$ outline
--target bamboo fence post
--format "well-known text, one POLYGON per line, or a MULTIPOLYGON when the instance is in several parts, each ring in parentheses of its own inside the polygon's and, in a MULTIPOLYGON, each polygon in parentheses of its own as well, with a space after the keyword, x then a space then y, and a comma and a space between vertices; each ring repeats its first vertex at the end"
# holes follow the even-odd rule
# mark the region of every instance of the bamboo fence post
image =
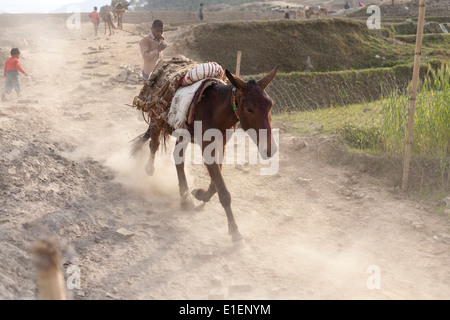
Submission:
POLYGON ((60 266, 60 255, 58 245, 54 240, 39 240, 32 246, 33 256, 33 261, 37 274, 37 278, 40 294, 42 300, 66 300, 66 295, 64 287, 64 278, 60 266))
POLYGON ((240 75, 241 59, 242 51, 237 51, 237 55, 236 72, 236 76, 239 76, 240 75))
POLYGON ((421 48, 422 41, 423 35, 423 31, 425 11, 425 0, 420 0, 419 5, 419 12, 417 30, 416 38, 416 42, 412 83, 410 102, 409 115, 407 131, 407 135, 405 152, 403 172, 402 185, 402 190, 406 191, 408 187, 409 170, 411 157, 412 142, 413 128, 414 124, 415 106, 420 66, 421 48))

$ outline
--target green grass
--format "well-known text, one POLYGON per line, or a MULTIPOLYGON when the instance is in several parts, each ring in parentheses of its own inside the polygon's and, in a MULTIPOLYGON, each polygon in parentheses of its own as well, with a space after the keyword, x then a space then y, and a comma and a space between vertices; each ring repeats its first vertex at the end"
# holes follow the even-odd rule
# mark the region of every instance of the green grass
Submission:
POLYGON ((365 127, 370 128, 379 120, 382 107, 380 101, 370 103, 364 104, 359 104, 308 111, 296 111, 277 114, 272 116, 273 122, 281 122, 287 124, 292 132, 307 135, 316 131, 319 126, 323 134, 336 134, 343 131, 348 126, 353 126, 356 124, 360 127, 365 127))
MULTIPOLYGON (((388 155, 398 159, 402 157, 405 151, 407 126, 410 103, 409 95, 396 92, 391 92, 382 99, 374 102, 315 110, 286 112, 273 115, 273 122, 281 122, 288 126, 289 130, 300 135, 308 135, 319 130, 324 134, 332 134, 340 136, 350 147, 356 150, 383 155, 388 155)), ((415 111, 412 152, 421 170, 431 170, 425 175, 433 175, 443 190, 447 188, 450 182, 450 163, 449 159, 450 149, 450 64, 444 64, 437 70, 430 68, 425 70, 427 74, 420 84, 415 105, 415 111)))

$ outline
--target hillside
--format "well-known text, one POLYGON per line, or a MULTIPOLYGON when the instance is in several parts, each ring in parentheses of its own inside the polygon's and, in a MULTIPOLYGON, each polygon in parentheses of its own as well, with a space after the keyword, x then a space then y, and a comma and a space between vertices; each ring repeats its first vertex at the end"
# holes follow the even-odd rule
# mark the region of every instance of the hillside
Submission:
POLYGON ((201 24, 185 29, 175 41, 179 51, 201 61, 215 61, 234 71, 236 63, 236 51, 242 51, 241 73, 246 74, 256 74, 269 70, 275 66, 280 64, 282 72, 303 71, 308 67, 308 56, 312 65, 311 71, 332 71, 393 66, 413 58, 413 46, 409 46, 394 39, 390 31, 386 30, 381 32, 368 29, 365 23, 346 19, 333 19, 252 21, 225 23, 201 24))

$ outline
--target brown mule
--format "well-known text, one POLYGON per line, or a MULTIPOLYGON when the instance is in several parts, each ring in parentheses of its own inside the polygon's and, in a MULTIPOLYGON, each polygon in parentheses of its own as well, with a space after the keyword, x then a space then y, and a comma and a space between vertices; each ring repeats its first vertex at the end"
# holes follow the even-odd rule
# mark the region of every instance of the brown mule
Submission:
MULTIPOLYGON (((272 157, 277 151, 277 146, 271 132, 271 110, 273 102, 266 93, 265 89, 275 77, 279 67, 271 71, 263 78, 258 81, 252 80, 247 82, 226 70, 226 76, 232 85, 224 85, 216 84, 209 87, 204 91, 204 96, 196 106, 195 113, 195 121, 201 123, 201 137, 204 137, 206 131, 213 129, 222 134, 223 140, 222 148, 225 148, 226 140, 226 130, 232 128, 240 121, 242 129, 246 131, 252 129, 256 131, 254 138, 262 157, 266 159, 272 157)), ((216 192, 227 216, 229 233, 232 237, 233 242, 243 240, 240 233, 231 208, 231 195, 227 188, 221 171, 222 167, 221 161, 205 161, 205 164, 209 173, 211 180, 208 190, 196 189, 191 192, 199 201, 208 202, 216 192)), ((154 159, 162 138, 162 128, 151 124, 146 133, 135 139, 132 153, 136 153, 145 142, 150 139, 150 158, 145 170, 151 176, 154 172, 154 159)), ((182 198, 182 205, 187 202, 190 195, 184 168, 184 161, 176 161, 176 167, 179 184, 179 191, 182 198)), ((204 139, 195 142, 200 144, 205 160, 205 151, 214 141, 204 139)), ((175 150, 179 152, 178 144, 187 142, 178 135, 175 150)), ((190 131, 190 142, 194 143, 194 138, 198 133, 193 132, 193 127, 190 131)), ((174 156, 183 158, 183 154, 178 154, 174 152, 174 156)), ((214 151, 212 155, 219 158, 214 151)), ((170 133, 175 136, 174 132, 170 133)))

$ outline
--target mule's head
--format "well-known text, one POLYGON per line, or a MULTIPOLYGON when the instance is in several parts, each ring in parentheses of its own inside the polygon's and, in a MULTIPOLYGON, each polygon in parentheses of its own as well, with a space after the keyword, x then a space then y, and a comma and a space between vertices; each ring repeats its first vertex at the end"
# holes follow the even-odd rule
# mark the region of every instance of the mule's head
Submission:
POLYGON ((265 90, 275 76, 279 68, 277 66, 264 77, 258 81, 252 80, 246 82, 239 77, 226 70, 226 75, 230 82, 236 89, 235 103, 237 107, 237 112, 242 128, 246 131, 254 128, 256 135, 250 133, 250 135, 259 148, 261 156, 265 159, 271 158, 277 151, 277 145, 272 135, 271 126, 271 110, 274 103, 266 93, 265 90))

